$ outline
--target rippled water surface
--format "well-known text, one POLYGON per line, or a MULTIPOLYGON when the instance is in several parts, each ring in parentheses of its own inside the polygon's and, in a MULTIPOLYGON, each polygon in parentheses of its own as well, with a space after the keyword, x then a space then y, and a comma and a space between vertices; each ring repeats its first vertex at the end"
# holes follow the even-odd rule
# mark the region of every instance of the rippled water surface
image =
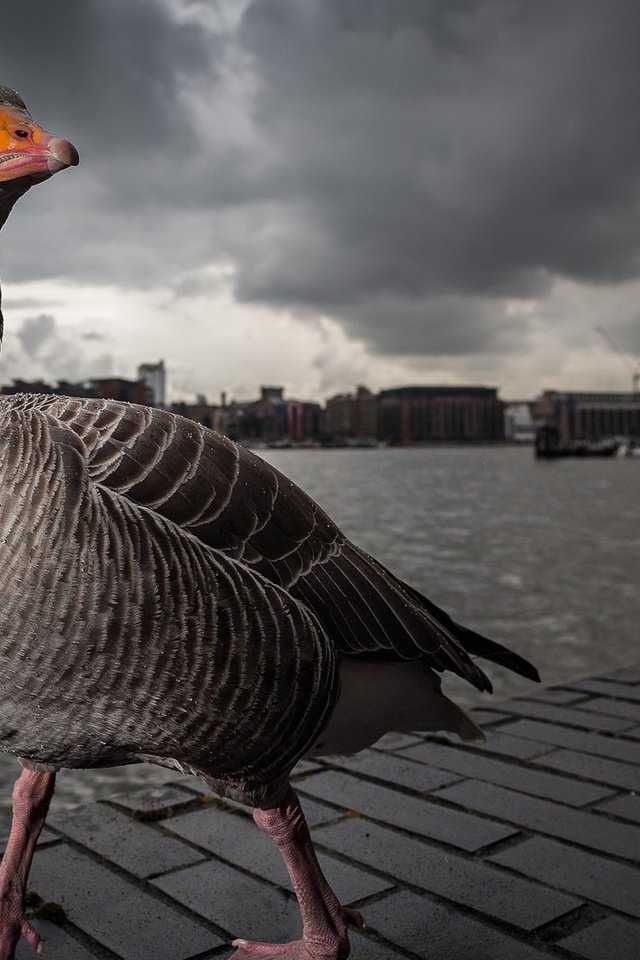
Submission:
MULTIPOLYGON (((537 664, 546 685, 640 661, 639 623, 640 551, 640 460, 569 459, 547 462, 536 461, 530 448, 445 446, 431 448, 339 450, 268 450, 262 454, 317 499, 350 536, 402 578, 414 585, 461 621, 518 650, 537 664)), ((139 783, 161 782, 175 775, 145 766, 98 771, 64 772, 58 777, 57 807, 126 790, 139 783)), ((497 698, 532 688, 526 682, 491 665, 497 698)), ((15 760, 1 756, 2 799, 6 805, 17 766, 15 760)), ((484 701, 456 680, 447 687, 468 704, 484 701)))

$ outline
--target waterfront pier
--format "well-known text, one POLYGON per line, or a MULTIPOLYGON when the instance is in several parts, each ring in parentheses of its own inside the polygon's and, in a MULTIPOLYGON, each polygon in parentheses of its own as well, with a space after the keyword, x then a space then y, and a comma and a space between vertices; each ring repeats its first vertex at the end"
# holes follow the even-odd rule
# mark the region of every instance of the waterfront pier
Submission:
MULTIPOLYGON (((362 909, 369 927, 352 934, 353 960, 541 960, 552 957, 585 960, 637 960, 640 933, 640 665, 607 675, 566 683, 473 712, 488 734, 485 744, 461 745, 442 737, 391 735, 357 757, 300 764, 295 779, 325 871, 342 902, 362 909)), ((247 811, 212 797, 202 783, 186 776, 161 787, 98 802, 51 818, 39 844, 30 879, 37 926, 45 939, 43 957, 49 960, 211 960, 232 955, 231 941, 236 936, 284 939, 297 935, 298 912, 276 849, 254 826, 247 811)), ((28 960, 33 954, 22 943, 17 960, 28 960)))

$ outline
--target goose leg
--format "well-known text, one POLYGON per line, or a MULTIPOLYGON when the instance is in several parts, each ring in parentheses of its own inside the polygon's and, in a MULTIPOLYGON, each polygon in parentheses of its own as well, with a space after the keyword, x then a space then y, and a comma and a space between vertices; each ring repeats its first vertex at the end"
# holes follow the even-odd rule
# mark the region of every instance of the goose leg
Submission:
POLYGON ((15 948, 21 936, 36 951, 39 946, 41 937, 24 916, 24 900, 28 875, 38 837, 44 824, 55 785, 55 773, 24 769, 13 787, 13 816, 10 834, 0 866, 0 960, 13 960, 15 948))
POLYGON ((231 960, 307 960, 346 960, 350 952, 347 924, 364 927, 364 919, 358 912, 341 906, 323 875, 317 860, 309 832, 299 800, 293 789, 289 788, 287 795, 279 806, 254 811, 254 819, 259 828, 278 845, 291 879, 300 908, 303 922, 303 936, 301 940, 282 945, 236 940, 232 945, 238 948, 231 960))

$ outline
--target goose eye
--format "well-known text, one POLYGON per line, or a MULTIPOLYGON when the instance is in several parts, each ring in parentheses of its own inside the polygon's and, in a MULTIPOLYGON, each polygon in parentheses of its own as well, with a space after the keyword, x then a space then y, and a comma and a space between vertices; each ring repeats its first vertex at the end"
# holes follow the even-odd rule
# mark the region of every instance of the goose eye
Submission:
POLYGON ((14 131, 14 135, 19 138, 24 139, 29 137, 29 132, 23 128, 19 128, 14 131))

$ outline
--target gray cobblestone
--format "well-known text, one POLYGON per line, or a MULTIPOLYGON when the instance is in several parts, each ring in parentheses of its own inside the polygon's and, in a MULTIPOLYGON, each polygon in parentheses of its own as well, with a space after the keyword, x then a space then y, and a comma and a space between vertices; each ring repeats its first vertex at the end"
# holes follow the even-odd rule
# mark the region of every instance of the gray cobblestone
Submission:
POLYGON ((188 960, 194 955, 219 945, 222 941, 204 927, 113 872, 63 844, 42 849, 36 853, 29 884, 43 899, 58 902, 63 906, 73 924, 125 960, 188 960))
POLYGON ((615 798, 606 802, 597 805, 596 809, 608 814, 640 824, 640 796, 634 794, 615 798))
POLYGON ((593 711, 598 713, 627 718, 633 722, 627 729, 640 721, 640 704, 631 702, 624 700, 617 700, 606 697, 593 697, 581 704, 582 709, 586 711, 593 711))
POLYGON ((640 917, 640 888, 637 867, 618 863, 607 858, 541 837, 533 837, 509 849, 489 857, 490 861, 516 870, 520 873, 633 916, 640 917))
POLYGON ((202 858, 197 852, 177 840, 161 837, 154 828, 104 804, 95 803, 52 819, 51 826, 68 837, 109 859, 135 876, 144 877, 193 863, 202 858))
MULTIPOLYGON (((90 952, 82 945, 65 931, 52 923, 44 920, 31 921, 42 937, 42 951, 39 955, 45 960, 96 960, 97 954, 90 952)), ((15 960, 34 960, 35 954, 25 941, 21 940, 16 950, 15 960)))
POLYGON ((640 704, 640 687, 618 682, 608 681, 604 679, 588 679, 569 685, 573 689, 594 693, 620 699, 624 699, 634 701, 640 704))
POLYGON ((424 738, 418 734, 407 734, 395 732, 390 732, 378 740, 374 745, 375 749, 386 751, 388 750, 393 751, 412 745, 421 741, 424 738))
POLYGON ((403 751, 403 756, 409 756, 426 764, 432 764, 466 777, 472 777, 533 795, 554 800, 577 807, 592 803, 610 794, 610 789, 584 783, 554 774, 547 774, 541 771, 444 745, 432 743, 413 747, 403 751))
MULTIPOLYGON (((352 757, 334 757, 330 760, 331 765, 345 768, 357 775, 366 775, 388 782, 393 785, 400 785, 421 793, 428 792, 453 782, 459 778, 443 771, 427 767, 422 763, 418 763, 394 754, 368 750, 352 757)), ((422 741, 420 746, 411 749, 420 749, 427 746, 422 741)))
POLYGON ((559 941, 559 945, 589 960, 637 960, 640 952, 640 924, 620 917, 609 917, 584 929, 571 936, 559 941))
MULTIPOLYGON (((611 737, 564 727, 558 725, 530 720, 518 720, 501 728, 516 736, 543 743, 564 747, 630 763, 640 764, 640 744, 632 743, 624 739, 611 737)), ((625 730, 625 737, 629 734, 625 730)))
POLYGON ((633 720, 627 717, 606 715, 572 707, 563 707, 525 699, 521 700, 510 700, 509 705, 509 713, 535 719, 543 719, 548 722, 558 723, 571 727, 583 728, 589 731, 620 732, 633 727, 633 720))
MULTIPOLYGON (((232 813, 213 809, 208 809, 166 820, 164 825, 173 832, 201 846, 227 861, 263 878, 290 889, 291 885, 281 856, 275 844, 252 823, 232 813)), ((319 862, 340 901, 346 904, 356 901, 389 888, 389 884, 361 870, 337 860, 320 855, 319 862)))
POLYGON ((450 908, 409 892, 401 892, 369 907, 367 922, 375 929, 380 929, 384 936, 426 960, 441 957, 451 960, 468 960, 482 957, 494 960, 540 960, 547 955, 469 917, 458 914, 450 908))
POLYGON ((629 824, 620 824, 592 813, 568 808, 553 802, 531 797, 500 787, 478 781, 468 780, 437 791, 435 795, 441 798, 523 827, 579 844, 589 848, 629 859, 640 860, 640 829, 629 824))
POLYGON ((483 863, 458 856, 424 843, 420 843, 386 828, 357 820, 321 828, 317 833, 318 842, 373 868, 451 901, 474 909, 525 930, 532 930, 554 920, 580 905, 580 900, 505 873, 483 863))
MULTIPOLYGON (((518 737, 513 736, 505 732, 511 725, 507 724, 502 724, 494 730, 490 728, 485 731, 487 738, 485 743, 477 742, 467 744, 467 747, 481 754, 495 754, 502 757, 510 757, 516 759, 527 760, 544 752, 545 748, 538 743, 518 737)), ((459 742, 455 737, 447 738, 439 737, 438 740, 445 740, 453 746, 458 746, 459 742)), ((432 741, 426 739, 427 743, 432 741)))
POLYGON ((157 787, 145 788, 141 790, 126 794, 114 796, 112 800, 120 806, 131 811, 145 816, 166 815, 175 808, 193 802, 194 798, 193 794, 169 784, 165 784, 157 787))
POLYGON ((567 749, 558 749, 535 759, 536 765, 543 765, 567 773, 593 780, 599 781, 608 785, 634 791, 640 791, 640 767, 594 755, 572 751, 567 749))
POLYGON ((580 709, 584 708, 584 704, 579 701, 586 701, 586 694, 583 692, 578 692, 556 687, 550 687, 535 693, 529 694, 525 699, 552 704, 565 705, 579 703, 580 709))
POLYGON ((408 830, 452 845, 471 852, 513 835, 516 830, 471 815, 448 809, 424 799, 414 798, 375 784, 359 780, 346 774, 329 771, 310 778, 301 785, 301 789, 321 798, 330 799, 344 807, 408 830))
POLYGON ((620 682, 627 684, 640 684, 640 665, 631 665, 618 670, 613 671, 603 675, 600 679, 609 681, 620 682))
POLYGON ((238 937, 278 942, 297 938, 300 934, 300 915, 296 902, 284 893, 217 860, 209 860, 203 863, 154 879, 152 884, 189 908, 228 932, 230 940, 238 937))

